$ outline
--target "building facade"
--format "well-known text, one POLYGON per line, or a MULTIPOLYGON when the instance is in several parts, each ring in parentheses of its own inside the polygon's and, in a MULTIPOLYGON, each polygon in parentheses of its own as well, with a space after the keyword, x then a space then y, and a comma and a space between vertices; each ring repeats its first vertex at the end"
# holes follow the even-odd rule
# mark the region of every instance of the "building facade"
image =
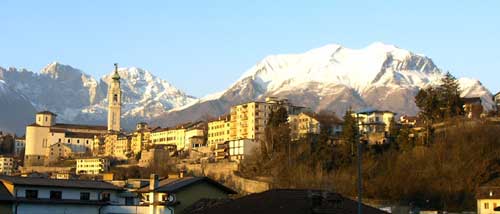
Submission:
POLYGON ((82 174, 93 175, 97 175, 102 173, 107 172, 110 170, 110 162, 108 159, 104 158, 85 158, 83 159, 76 159, 76 174, 80 175, 82 174))
POLYGON ((216 145, 219 143, 229 141, 230 137, 230 124, 231 124, 229 115, 225 116, 222 116, 215 120, 208 122, 207 126, 208 126, 207 134, 208 136, 207 140, 207 144, 211 149, 215 149, 216 145))
POLYGON ((27 126, 26 131, 25 166, 40 166, 48 164, 51 144, 61 143, 71 148, 73 152, 81 153, 90 152, 92 151, 94 138, 97 135, 101 135, 107 133, 107 128, 104 126, 84 125, 56 123, 56 119, 57 115, 48 111, 37 112, 35 119, 35 123, 27 126))
POLYGON ((186 150, 192 147, 192 142, 196 139, 200 137, 205 137, 205 129, 202 122, 198 122, 194 123, 190 123, 178 126, 174 128, 163 128, 157 129, 152 131, 150 137, 152 145, 175 145, 177 148, 177 150, 186 150))
POLYGON ((281 108, 286 109, 289 115, 295 115, 306 110, 305 108, 291 105, 287 99, 280 99, 273 97, 268 97, 265 102, 249 102, 231 107, 230 112, 230 140, 247 139, 251 139, 258 143, 262 142, 264 139, 265 133, 265 128, 269 119, 271 112, 281 108))
POLYGON ((389 111, 371 110, 361 111, 351 115, 358 121, 359 129, 362 133, 381 133, 385 132, 388 133, 391 125, 394 120, 395 113, 389 111))
POLYGON ((9 156, 5 156, 1 155, 0 158, 0 174, 5 175, 10 175, 14 172, 15 168, 15 165, 14 158, 9 156))
POLYGON ((25 152, 26 142, 26 141, 25 137, 17 137, 15 138, 14 151, 14 155, 17 157, 23 157, 25 152))

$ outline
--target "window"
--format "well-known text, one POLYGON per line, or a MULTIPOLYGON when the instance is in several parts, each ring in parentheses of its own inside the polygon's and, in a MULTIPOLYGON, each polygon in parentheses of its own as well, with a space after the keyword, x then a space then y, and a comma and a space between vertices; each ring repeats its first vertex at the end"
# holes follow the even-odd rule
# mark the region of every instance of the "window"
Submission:
POLYGON ((108 192, 104 192, 100 194, 100 200, 103 201, 110 201, 110 193, 108 192))
POLYGON ((133 205, 134 205, 134 197, 125 197, 125 205, 130 205, 128 206, 133 205))
POLYGON ((118 100, 118 95, 116 94, 114 94, 113 101, 116 103, 118 100))
POLYGON ((90 200, 90 193, 88 192, 80 192, 80 200, 90 200))
POLYGON ((38 197, 38 190, 25 190, 25 197, 28 199, 37 199, 38 197))
POLYGON ((484 209, 489 209, 489 203, 484 203, 484 209))
POLYGON ((53 200, 58 200, 62 199, 62 192, 60 191, 50 191, 50 199, 53 200))

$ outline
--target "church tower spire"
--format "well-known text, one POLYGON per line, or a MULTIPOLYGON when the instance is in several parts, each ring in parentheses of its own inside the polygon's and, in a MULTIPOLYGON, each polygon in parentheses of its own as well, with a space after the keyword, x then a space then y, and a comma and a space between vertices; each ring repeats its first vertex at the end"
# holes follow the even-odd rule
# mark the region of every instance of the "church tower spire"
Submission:
POLYGON ((112 76, 112 80, 109 85, 108 92, 108 131, 120 131, 121 104, 121 94, 120 81, 120 77, 118 73, 118 64, 116 63, 114 64, 115 68, 114 72, 112 76))

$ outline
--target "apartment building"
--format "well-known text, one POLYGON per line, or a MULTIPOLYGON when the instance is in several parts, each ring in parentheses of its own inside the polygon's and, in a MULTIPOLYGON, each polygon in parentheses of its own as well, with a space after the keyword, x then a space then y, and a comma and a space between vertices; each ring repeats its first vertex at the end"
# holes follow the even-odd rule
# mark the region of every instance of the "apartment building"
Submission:
POLYGON ((231 107, 230 114, 230 140, 247 139, 255 140, 258 143, 264 140, 264 131, 270 115, 272 111, 274 111, 280 108, 285 108, 289 115, 294 115, 306 110, 307 108, 295 106, 289 103, 287 99, 280 99, 273 97, 269 97, 263 102, 249 102, 231 107))
POLYGON ((358 120, 359 128, 362 133, 370 134, 371 133, 388 133, 390 129, 391 122, 393 122, 395 114, 394 112, 377 110, 373 109, 369 109, 360 111, 351 115, 358 120))
POLYGON ((203 122, 196 122, 194 123, 190 123, 178 126, 174 128, 165 128, 157 129, 151 132, 151 143, 154 145, 175 145, 177 148, 177 150, 185 150, 191 148, 192 143, 198 138, 205 136, 205 130, 203 122))
POLYGON ((20 157, 24 156, 24 153, 26 145, 26 141, 25 137, 16 137, 15 139, 14 150, 14 154, 16 157, 20 157))
POLYGON ((222 116, 215 120, 208 122, 208 127, 207 136, 208 134, 207 142, 208 146, 212 149, 216 149, 215 148, 218 143, 225 142, 230 140, 230 124, 231 124, 229 115, 224 115, 226 116, 222 116))
POLYGON ((82 159, 76 159, 76 174, 80 175, 83 174, 95 175, 100 174, 104 172, 108 172, 110 168, 110 162, 108 159, 104 158, 84 158, 82 159))
POLYGON ((150 142, 151 130, 148 125, 147 123, 142 122, 137 124, 136 129, 132 134, 131 139, 131 152, 135 155, 136 155, 142 150, 146 149, 150 146, 150 142))
POLYGON ((0 174, 7 175, 11 175, 14 171, 15 167, 14 158, 9 156, 5 156, 1 155, 0 158, 0 174))
POLYGON ((292 140, 297 140, 310 134, 317 135, 323 131, 327 134, 331 136, 335 136, 339 135, 342 130, 342 120, 337 117, 334 113, 326 113, 320 114, 309 112, 303 112, 297 115, 289 115, 288 121, 289 121, 291 132, 291 136, 292 140))

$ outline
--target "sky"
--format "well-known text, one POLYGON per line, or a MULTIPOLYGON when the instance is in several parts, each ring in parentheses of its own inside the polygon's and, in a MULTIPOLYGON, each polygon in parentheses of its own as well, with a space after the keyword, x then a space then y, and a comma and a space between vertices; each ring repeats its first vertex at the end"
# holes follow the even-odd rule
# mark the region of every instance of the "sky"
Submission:
POLYGON ((138 67, 148 70, 189 94, 199 97, 226 89, 248 69, 266 56, 274 54, 299 53, 333 43, 352 48, 362 48, 376 41, 387 43, 430 57, 442 70, 449 71, 457 77, 475 77, 494 93, 500 91, 500 1, 493 0, 473 1, 389 1, 335 1, 331 0, 319 1, 246 0, 174 1, 165 0, 153 1, 124 0, 120 1, 83 0, 45 1, 1 0, 0 5, 0 66, 23 68, 37 72, 52 61, 70 65, 98 78, 112 71, 115 61, 122 67, 138 67))

